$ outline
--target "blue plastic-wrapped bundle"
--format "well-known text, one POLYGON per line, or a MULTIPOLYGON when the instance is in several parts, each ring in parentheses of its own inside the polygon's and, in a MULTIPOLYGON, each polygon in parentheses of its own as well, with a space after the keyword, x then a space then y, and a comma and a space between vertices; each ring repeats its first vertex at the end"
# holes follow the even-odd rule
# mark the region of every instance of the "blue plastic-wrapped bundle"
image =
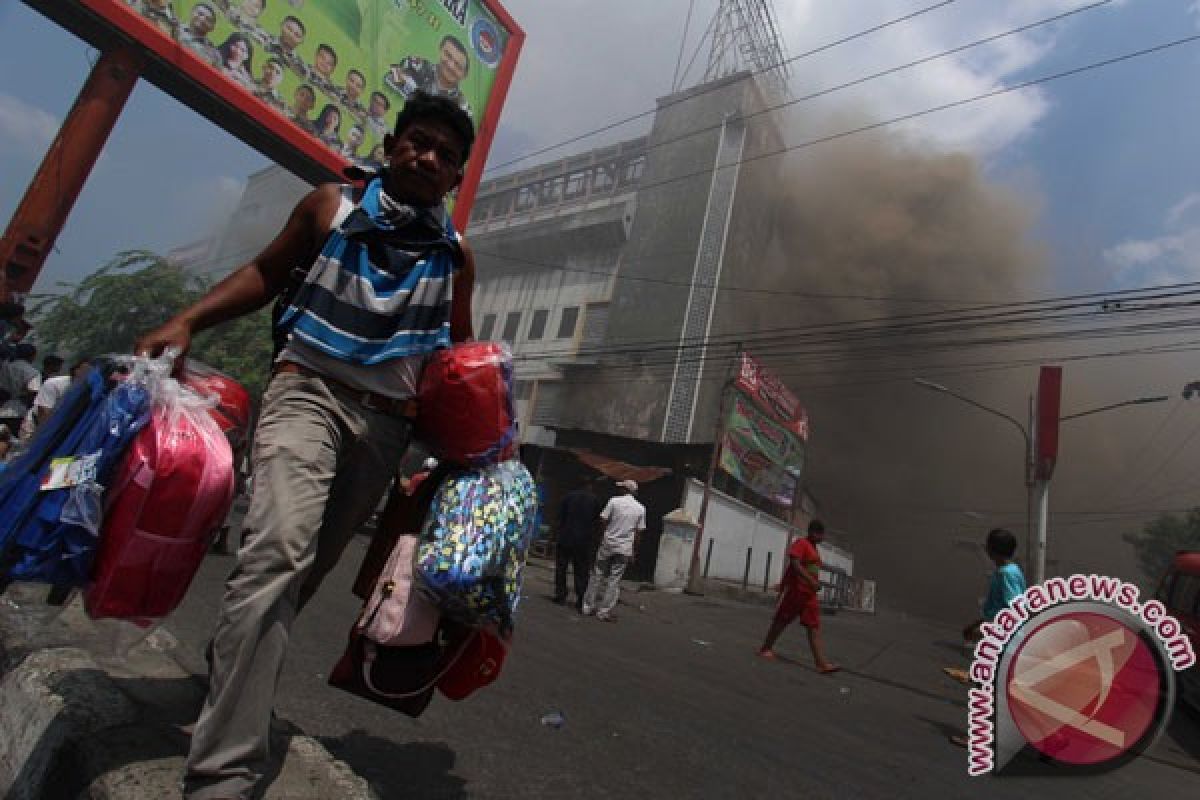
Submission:
POLYGON ((48 583, 60 587, 85 586, 97 544, 96 532, 102 512, 103 489, 135 434, 150 420, 151 392, 146 381, 134 376, 115 380, 110 366, 91 370, 84 381, 71 389, 49 420, 38 431, 27 452, 18 457, 0 477, 0 577, 48 583), (66 482, 56 479, 68 463, 81 468, 66 482))

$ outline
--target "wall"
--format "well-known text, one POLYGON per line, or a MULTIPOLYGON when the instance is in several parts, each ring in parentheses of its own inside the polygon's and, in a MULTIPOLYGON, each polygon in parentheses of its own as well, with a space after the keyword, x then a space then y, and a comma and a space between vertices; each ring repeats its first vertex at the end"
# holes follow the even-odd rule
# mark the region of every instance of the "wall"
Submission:
MULTIPOLYGON (((709 541, 713 542, 708 577, 741 582, 745 572, 747 548, 752 548, 749 584, 763 587, 767 566, 767 554, 770 553, 770 572, 766 583, 774 585, 781 579, 787 546, 793 537, 804 533, 721 492, 713 490, 708 507, 700 555, 702 570, 708 553, 709 541)), ((848 575, 853 575, 853 554, 827 541, 818 546, 825 566, 842 570, 848 575)), ((686 482, 683 507, 692 519, 698 518, 704 487, 700 481, 693 479, 686 482)), ((823 581, 830 576, 823 572, 823 581)))

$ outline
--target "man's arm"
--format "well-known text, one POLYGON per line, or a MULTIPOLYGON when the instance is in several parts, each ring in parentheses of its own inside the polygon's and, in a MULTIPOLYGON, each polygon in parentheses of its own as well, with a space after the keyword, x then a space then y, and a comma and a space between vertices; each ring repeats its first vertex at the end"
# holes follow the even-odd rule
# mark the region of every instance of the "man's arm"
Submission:
POLYGON ((451 316, 451 338, 453 342, 464 342, 474 339, 472 317, 472 299, 475 280, 475 263, 473 253, 464 240, 461 244, 463 255, 463 264, 455 275, 453 282, 451 316))
POLYGON ((176 346, 186 355, 193 336, 215 325, 257 310, 274 298, 286 284, 290 272, 294 265, 313 262, 340 201, 340 188, 335 184, 324 184, 309 194, 295 207, 281 232, 259 255, 214 286, 205 296, 158 328, 142 336, 135 345, 135 352, 157 355, 168 347, 176 346))

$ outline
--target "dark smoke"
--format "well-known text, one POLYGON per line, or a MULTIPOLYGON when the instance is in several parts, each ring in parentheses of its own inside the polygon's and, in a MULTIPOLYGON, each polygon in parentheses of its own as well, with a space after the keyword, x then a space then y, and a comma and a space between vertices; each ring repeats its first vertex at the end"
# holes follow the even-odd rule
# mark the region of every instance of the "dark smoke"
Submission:
MULTIPOLYGON (((1033 358, 1051 363, 1066 350, 1052 345, 977 349, 959 352, 917 352, 917 338, 895 334, 881 341, 835 343, 819 358, 808 355, 814 345, 797 340, 758 346, 760 356, 780 373, 808 407, 813 421, 806 480, 828 522, 855 554, 858 574, 878 580, 881 603, 926 615, 964 621, 976 612, 990 565, 982 555, 982 540, 990 527, 1011 527, 1024 548, 1026 495, 1023 480, 1023 440, 1015 427, 948 397, 913 386, 913 377, 928 377, 1024 421, 1037 375, 1036 365, 990 372, 962 365, 1033 358), (884 355, 869 351, 884 344, 884 355)), ((734 292, 722 296, 723 333, 901 316, 1049 295, 1049 260, 1030 236, 1033 201, 988 179, 971 155, 931 153, 896 135, 862 135, 792 152, 781 169, 778 158, 756 163, 746 170, 751 187, 773 197, 780 248, 763 256, 760 273, 741 285, 769 286, 780 293, 752 302, 734 292)), ((1143 410, 1122 410, 1123 417, 1095 418, 1064 434, 1064 465, 1051 492, 1051 508, 1110 507, 1109 485, 1124 483, 1123 463, 1165 412, 1165 407, 1130 424, 1143 410)), ((1096 570, 1138 579, 1130 553, 1119 532, 1139 527, 1140 521, 1056 527, 1052 518, 1049 573, 1096 570)), ((1064 409, 1093 406, 1145 393, 1153 366, 1145 367, 1146 379, 1130 385, 1127 371, 1089 365, 1065 369, 1064 409)))

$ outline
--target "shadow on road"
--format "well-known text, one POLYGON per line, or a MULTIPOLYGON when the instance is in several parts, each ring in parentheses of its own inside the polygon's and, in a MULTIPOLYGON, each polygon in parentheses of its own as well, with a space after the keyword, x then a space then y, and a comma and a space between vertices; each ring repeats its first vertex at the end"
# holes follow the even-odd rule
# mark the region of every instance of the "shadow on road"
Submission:
POLYGON ((341 737, 325 737, 318 740, 335 756, 344 761, 359 775, 368 781, 375 792, 381 797, 400 800, 406 798, 425 800, 463 800, 467 799, 466 781, 452 773, 457 757, 455 752, 444 744, 421 742, 402 744, 368 734, 359 728, 341 737))

